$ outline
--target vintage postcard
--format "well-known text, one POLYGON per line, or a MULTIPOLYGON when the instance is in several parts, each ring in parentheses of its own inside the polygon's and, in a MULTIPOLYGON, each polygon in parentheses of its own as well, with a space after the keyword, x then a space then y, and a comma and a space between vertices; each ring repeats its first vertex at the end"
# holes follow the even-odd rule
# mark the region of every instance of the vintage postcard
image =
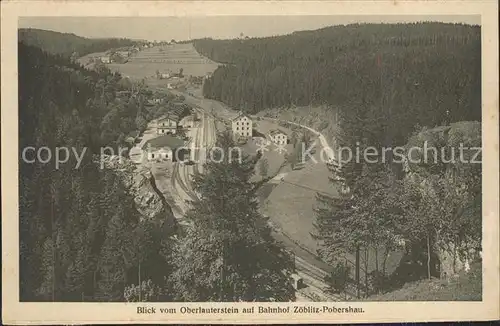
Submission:
POLYGON ((2 320, 6 324, 94 324, 115 323, 218 324, 344 323, 499 320, 499 197, 498 6, 496 1, 283 1, 275 2, 197 1, 2 1, 1 36, 2 320))

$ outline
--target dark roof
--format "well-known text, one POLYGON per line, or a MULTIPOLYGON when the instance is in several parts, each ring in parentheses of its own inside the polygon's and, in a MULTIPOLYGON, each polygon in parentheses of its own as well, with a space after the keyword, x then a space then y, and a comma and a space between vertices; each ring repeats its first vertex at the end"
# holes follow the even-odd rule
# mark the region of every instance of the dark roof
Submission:
POLYGON ((178 148, 184 146, 184 141, 178 138, 174 137, 170 135, 163 135, 149 140, 143 145, 142 149, 148 149, 148 147, 153 148, 168 148, 173 149, 178 148))
POLYGON ((242 113, 240 113, 235 117, 231 120, 233 121, 236 120, 242 117, 247 117, 250 121, 251 119, 247 114, 240 112, 242 113))
POLYGON ((134 130, 130 132, 127 135, 127 137, 131 137, 135 138, 139 136, 139 132, 138 130, 134 130))

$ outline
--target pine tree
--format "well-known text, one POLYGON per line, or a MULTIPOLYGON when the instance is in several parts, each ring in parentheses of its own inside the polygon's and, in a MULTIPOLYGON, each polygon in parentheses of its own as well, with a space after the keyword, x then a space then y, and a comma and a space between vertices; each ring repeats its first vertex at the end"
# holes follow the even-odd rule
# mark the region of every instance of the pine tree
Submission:
POLYGON ((195 189, 200 195, 200 200, 193 203, 193 208, 185 215, 190 224, 185 237, 181 239, 173 254, 175 270, 169 281, 178 301, 288 301, 294 299, 294 294, 288 279, 292 264, 291 259, 271 237, 270 230, 266 220, 259 212, 255 193, 256 187, 250 180, 254 170, 255 161, 248 157, 242 157, 240 162, 233 157, 233 162, 228 158, 229 148, 235 147, 230 134, 223 134, 218 140, 218 147, 224 149, 224 157, 218 157, 222 162, 207 161, 204 169, 206 173, 195 178, 195 189))
MULTIPOLYGON (((317 231, 315 237, 323 242, 320 252, 324 259, 334 264, 350 262, 354 261, 354 275, 357 298, 361 296, 361 250, 367 251, 374 243, 374 239, 371 237, 373 225, 370 209, 374 207, 370 195, 373 188, 378 182, 377 173, 384 165, 372 164, 357 159, 354 155, 358 149, 361 154, 368 145, 369 125, 366 117, 369 113, 366 106, 360 105, 351 112, 342 115, 341 146, 351 149, 351 157, 340 157, 336 160, 341 163, 339 167, 330 166, 331 175, 330 179, 334 187, 339 190, 339 196, 333 198, 320 193, 317 194, 318 206, 316 210, 316 218, 315 227, 317 231)), ((367 273, 365 265, 365 277, 367 273)))

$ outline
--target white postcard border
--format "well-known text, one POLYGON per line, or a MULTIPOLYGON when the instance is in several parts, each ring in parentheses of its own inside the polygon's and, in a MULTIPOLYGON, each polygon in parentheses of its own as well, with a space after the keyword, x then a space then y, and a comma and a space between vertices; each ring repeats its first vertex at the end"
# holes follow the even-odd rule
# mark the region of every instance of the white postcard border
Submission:
POLYGON ((1 23, 1 72, 2 98, 1 102, 2 170, 2 315, 4 323, 13 324, 96 323, 260 323, 336 323, 387 322, 470 320, 490 320, 500 318, 499 305, 499 222, 498 105, 498 5, 496 1, 369 1, 315 1, 261 2, 243 1, 186 2, 172 1, 164 2, 142 1, 64 1, 28 1, 23 2, 2 2, 1 23), (299 303, 149 303, 145 304, 127 303, 19 303, 18 169, 17 70, 17 27, 19 17, 30 16, 157 16, 270 15, 330 15, 418 15, 446 14, 481 15, 482 26, 483 154, 483 302, 372 302, 316 303, 305 304, 299 303), (340 307, 361 307, 366 312, 359 314, 350 313, 312 314, 214 314, 210 315, 192 314, 160 314, 159 307, 200 307, 240 307, 263 306, 283 307, 324 305, 340 307), (137 306, 156 307, 157 314, 136 314, 137 306))

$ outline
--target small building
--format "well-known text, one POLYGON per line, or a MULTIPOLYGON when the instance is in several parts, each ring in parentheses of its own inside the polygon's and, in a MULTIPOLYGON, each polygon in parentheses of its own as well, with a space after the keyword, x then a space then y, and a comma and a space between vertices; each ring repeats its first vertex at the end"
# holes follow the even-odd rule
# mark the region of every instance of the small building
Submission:
POLYGON ((130 56, 130 52, 128 51, 116 51, 116 55, 117 54, 123 57, 124 58, 126 58, 130 56))
POLYGON ((252 135, 252 121, 250 117, 242 113, 240 113, 237 117, 233 118, 231 123, 232 125, 232 129, 233 135, 241 137, 251 137, 252 135))
POLYGON ((173 135, 177 133, 178 124, 180 119, 178 115, 172 114, 170 114, 165 117, 158 120, 157 125, 157 134, 167 134, 167 135, 171 134, 173 135))
POLYGON ((142 149, 147 155, 147 159, 150 161, 159 161, 163 160, 176 161, 178 160, 183 161, 187 157, 189 153, 188 149, 184 147, 184 141, 180 139, 170 135, 163 135, 149 140, 143 145, 142 149))
POLYGON ((272 130, 269 134, 272 141, 274 143, 277 145, 283 145, 287 144, 288 138, 286 133, 278 129, 274 129, 276 130, 272 130))
POLYGON ((110 56, 101 56, 100 59, 101 62, 104 63, 111 63, 111 59, 110 56))

